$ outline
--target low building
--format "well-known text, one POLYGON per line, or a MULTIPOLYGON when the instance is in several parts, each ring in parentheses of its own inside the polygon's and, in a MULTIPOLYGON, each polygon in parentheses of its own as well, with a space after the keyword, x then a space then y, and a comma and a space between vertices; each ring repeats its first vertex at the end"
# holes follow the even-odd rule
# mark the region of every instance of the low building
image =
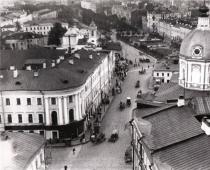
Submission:
POLYGON ((1 160, 0 169, 5 170, 5 169, 26 170, 44 170, 45 168, 45 150, 44 152, 45 146, 45 142, 44 137, 41 136, 37 134, 28 133, 12 132, 1 132, 0 139, 0 148, 1 154, 0 156, 1 160))
POLYGON ((109 91, 111 86, 111 81, 115 65, 115 57, 111 51, 95 51, 82 49, 70 55, 65 55, 65 51, 61 50, 50 50, 42 48, 44 49, 33 49, 21 51, 1 51, 0 75, 1 89, 0 115, 1 119, 0 126, 0 130, 32 132, 43 134, 45 134, 46 139, 61 139, 78 137, 78 136, 86 131, 87 125, 91 123, 91 119, 96 116, 96 112, 102 101, 109 91))
POLYGON ((33 14, 33 19, 36 20, 51 19, 56 19, 58 15, 58 12, 55 10, 47 9, 43 9, 38 11, 33 12, 32 16, 33 14))
POLYGON ((179 72, 179 67, 178 60, 175 60, 171 61, 158 63, 156 64, 152 74, 153 76, 154 84, 169 83, 173 74, 175 74, 179 72))
POLYGON ((6 25, 2 27, 1 28, 2 33, 3 32, 7 31, 11 31, 15 32, 16 30, 16 26, 14 25, 6 25))
POLYGON ((5 43, 7 47, 13 50, 25 50, 30 48, 39 47, 46 45, 47 45, 46 42, 47 42, 46 38, 42 35, 29 32, 19 32, 10 35, 4 38, 5 43))
POLYGON ((52 27, 53 27, 54 23, 61 23, 62 27, 66 28, 67 30, 68 28, 68 23, 65 23, 58 20, 35 20, 37 21, 32 21, 24 23, 22 27, 22 30, 25 32, 32 32, 38 34, 46 35, 47 36, 52 27))

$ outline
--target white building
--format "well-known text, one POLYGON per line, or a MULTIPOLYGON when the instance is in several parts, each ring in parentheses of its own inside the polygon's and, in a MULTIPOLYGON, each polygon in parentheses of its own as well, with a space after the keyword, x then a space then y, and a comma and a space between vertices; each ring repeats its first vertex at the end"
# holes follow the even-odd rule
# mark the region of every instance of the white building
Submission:
POLYGON ((25 32, 32 32, 37 34, 48 35, 50 30, 52 29, 50 28, 53 28, 54 23, 59 22, 57 23, 61 23, 62 27, 66 28, 67 30, 68 28, 68 23, 61 22, 57 20, 36 20, 38 21, 33 21, 27 22, 23 24, 22 29, 25 32))
POLYGON ((0 126, 1 130, 32 132, 39 133, 46 136, 46 139, 51 139, 76 137, 85 131, 87 123, 88 123, 104 97, 104 95, 108 93, 109 89, 115 62, 115 57, 113 53, 109 52, 86 50, 83 49, 78 51, 68 58, 62 51, 42 49, 32 49, 29 52, 25 51, 23 55, 21 51, 17 52, 15 57, 11 57, 11 52, 7 51, 1 52, 1 56, 4 63, 1 67, 5 69, 0 72, 1 91, 0 114, 0 126), (21 62, 15 65, 15 58, 18 57, 21 62), (32 60, 26 61, 26 56, 32 60), (20 70, 25 66, 26 70, 20 70), (37 54, 41 57, 38 60, 37 54), (6 61, 11 61, 7 63, 6 61))

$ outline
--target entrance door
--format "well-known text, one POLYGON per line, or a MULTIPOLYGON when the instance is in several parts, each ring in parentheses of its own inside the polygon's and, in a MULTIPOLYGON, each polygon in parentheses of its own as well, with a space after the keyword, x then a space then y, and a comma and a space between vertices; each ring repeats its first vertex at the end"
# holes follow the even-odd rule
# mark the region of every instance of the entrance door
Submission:
POLYGON ((57 139, 58 137, 58 132, 57 131, 53 131, 52 133, 52 137, 53 139, 57 139))
POLYGON ((71 109, 69 111, 69 122, 73 122, 74 120, 74 111, 75 110, 71 109))
POLYGON ((52 125, 58 125, 57 114, 56 110, 55 112, 54 110, 51 114, 52 121, 52 125))

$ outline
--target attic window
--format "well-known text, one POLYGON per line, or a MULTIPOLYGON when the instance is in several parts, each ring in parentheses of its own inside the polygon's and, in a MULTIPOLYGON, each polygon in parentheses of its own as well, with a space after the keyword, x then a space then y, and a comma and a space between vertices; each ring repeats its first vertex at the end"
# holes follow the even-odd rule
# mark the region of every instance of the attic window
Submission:
POLYGON ((21 85, 21 82, 17 81, 16 83, 15 81, 15 85, 21 85))
POLYGON ((63 85, 64 84, 68 84, 70 82, 67 80, 62 80, 63 85))

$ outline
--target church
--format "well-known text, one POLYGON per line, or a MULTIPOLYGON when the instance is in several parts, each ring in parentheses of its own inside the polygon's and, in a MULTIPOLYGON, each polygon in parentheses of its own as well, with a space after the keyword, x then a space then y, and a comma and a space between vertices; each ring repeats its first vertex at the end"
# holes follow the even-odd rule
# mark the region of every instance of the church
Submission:
POLYGON ((206 6, 204 0, 204 4, 199 8, 200 16, 198 19, 198 24, 196 29, 191 31, 184 39, 181 45, 179 57, 179 75, 176 82, 165 83, 161 84, 157 92, 154 94, 152 99, 148 100, 145 98, 137 100, 137 106, 133 111, 133 118, 130 122, 132 129, 132 145, 135 153, 134 160, 135 168, 139 170, 208 170, 210 167, 210 137, 210 81, 210 20, 208 14, 209 10, 206 6))

